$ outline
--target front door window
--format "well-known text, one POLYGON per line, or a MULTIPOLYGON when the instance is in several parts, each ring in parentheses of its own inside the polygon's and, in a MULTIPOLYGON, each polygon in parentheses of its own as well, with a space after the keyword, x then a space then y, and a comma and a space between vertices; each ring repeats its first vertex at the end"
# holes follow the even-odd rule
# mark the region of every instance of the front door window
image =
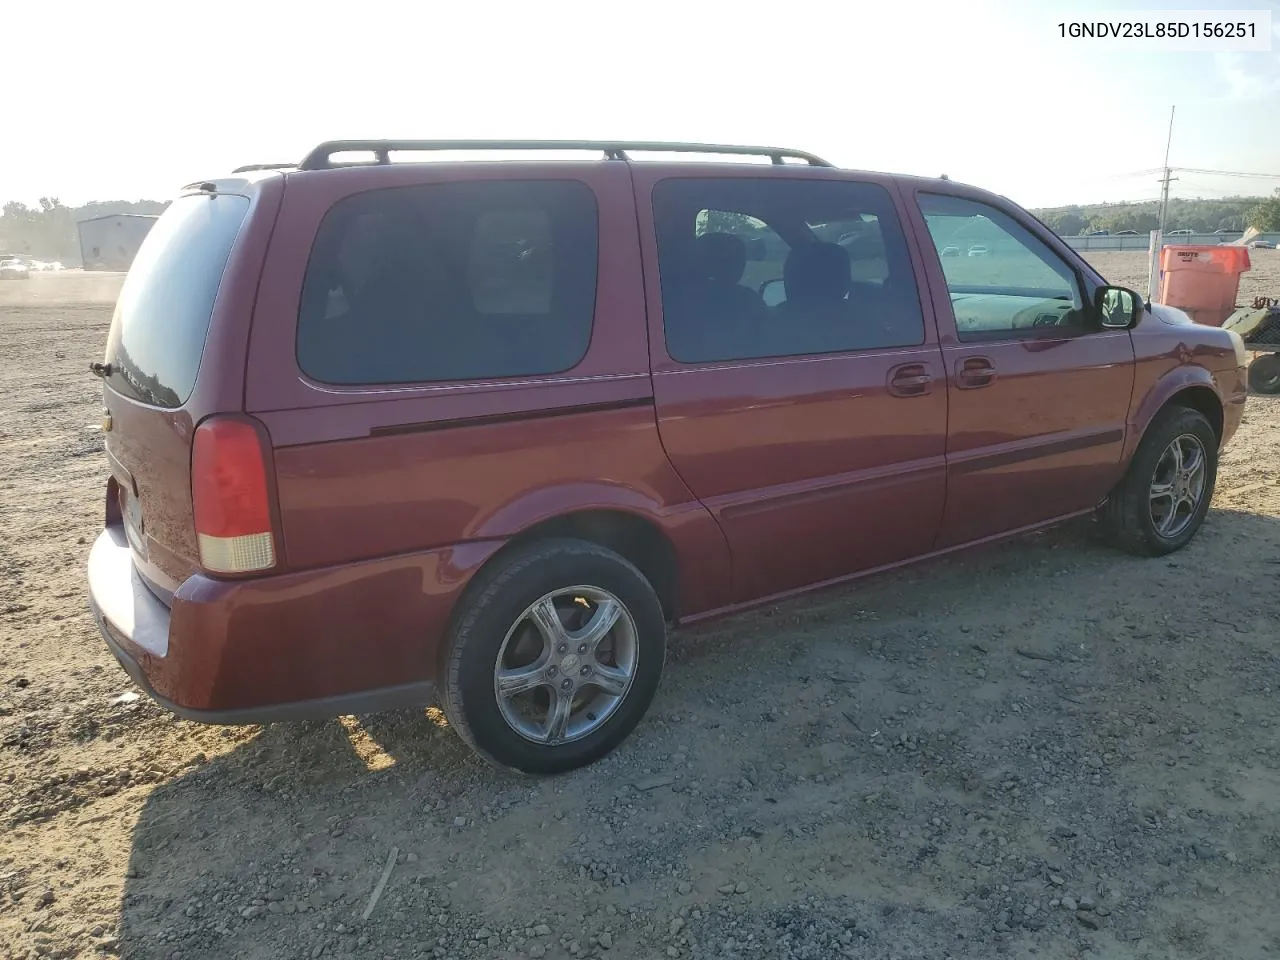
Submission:
POLYGON ((962 341, 1000 340, 1039 335, 1073 335, 1086 332, 1084 304, 1076 272, 1041 240, 1008 215, 994 207, 965 198, 927 193, 919 195, 920 207, 938 252, 954 310, 958 337, 962 341))

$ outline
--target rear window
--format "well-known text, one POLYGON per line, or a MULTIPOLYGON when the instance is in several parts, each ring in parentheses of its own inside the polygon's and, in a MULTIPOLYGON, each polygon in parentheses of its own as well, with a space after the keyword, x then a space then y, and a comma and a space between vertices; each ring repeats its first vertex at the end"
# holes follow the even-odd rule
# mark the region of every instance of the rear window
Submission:
POLYGON ((487 181, 379 189, 358 194, 336 203, 321 223, 307 268, 297 330, 297 357, 301 371, 326 384, 382 384, 490 379, 566 372, 582 360, 590 341, 596 292, 598 232, 595 193, 578 181, 487 181))
POLYGON ((249 199, 241 195, 185 195, 171 204, 149 232, 131 266, 118 299, 108 338, 106 360, 113 368, 108 382, 119 392, 149 404, 169 408, 179 407, 189 398, 196 379, 218 288, 233 244, 249 208, 249 199))

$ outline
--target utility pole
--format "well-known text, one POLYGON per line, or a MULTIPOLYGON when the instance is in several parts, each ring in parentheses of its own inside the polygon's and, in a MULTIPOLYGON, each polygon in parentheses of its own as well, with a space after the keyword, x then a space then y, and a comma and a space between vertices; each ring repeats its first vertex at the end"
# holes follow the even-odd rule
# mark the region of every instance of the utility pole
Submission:
POLYGON ((1162 238, 1165 230, 1167 210, 1169 195, 1169 186, 1172 181, 1178 179, 1171 176, 1171 171, 1169 163, 1175 107, 1171 107, 1171 111, 1164 166, 1164 175, 1161 181, 1162 187, 1159 228, 1162 238))
POLYGON ((1152 232, 1150 240, 1149 255, 1148 300, 1155 300, 1159 292, 1161 278, 1159 266, 1160 256, 1165 232, 1170 183, 1178 178, 1173 177, 1169 164, 1174 116, 1177 107, 1172 105, 1171 110, 1162 179, 1158 181, 1162 186, 1158 229, 1152 232))

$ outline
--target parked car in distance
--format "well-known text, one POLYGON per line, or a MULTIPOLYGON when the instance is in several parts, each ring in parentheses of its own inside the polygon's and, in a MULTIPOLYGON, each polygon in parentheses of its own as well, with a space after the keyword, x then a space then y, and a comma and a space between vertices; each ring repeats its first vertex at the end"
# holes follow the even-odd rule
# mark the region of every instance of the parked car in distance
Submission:
POLYGON ((1257 239, 1249 242, 1249 247, 1256 249, 1275 249, 1275 244, 1269 241, 1260 239, 1257 239))
POLYGON ((810 154, 776 148, 578 142, 584 161, 431 162, 431 150, 538 149, 529 143, 344 141, 321 144, 294 168, 244 170, 188 186, 150 230, 124 282, 96 374, 104 380, 105 524, 86 561, 90 605, 108 646, 133 679, 167 709, 194 720, 243 724, 441 703, 452 728, 490 760, 531 773, 570 770, 612 751, 644 717, 663 671, 668 629, 1074 518, 1093 516, 1109 541, 1134 554, 1157 557, 1183 547, 1201 526, 1212 499, 1219 453, 1238 428, 1247 395, 1242 338, 1115 286, 1019 205, 960 182, 839 170, 810 154), (938 244, 974 228, 1000 243, 1001 256, 977 262, 939 254, 938 244), (641 160, 646 151, 771 156, 773 163, 641 160), (854 230, 875 239, 852 249, 818 239, 854 230))
POLYGON ((25 280, 30 278, 30 269, 26 263, 21 260, 14 258, 0 260, 0 280, 11 279, 25 280))
POLYGON ((968 257, 979 257, 988 255, 988 249, 985 245, 977 244, 969 246, 967 253, 968 257))
POLYGON ((940 255, 943 257, 959 257, 961 253, 960 247, 953 245, 948 245, 941 248, 940 255))

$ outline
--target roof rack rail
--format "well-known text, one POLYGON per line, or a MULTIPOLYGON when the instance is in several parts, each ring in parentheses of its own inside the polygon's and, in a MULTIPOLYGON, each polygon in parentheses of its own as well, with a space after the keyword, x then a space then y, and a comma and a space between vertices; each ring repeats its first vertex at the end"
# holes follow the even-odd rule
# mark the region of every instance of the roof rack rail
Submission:
POLYGON ((297 164, 293 163, 264 163, 260 164, 250 164, 239 166, 232 171, 233 174, 258 171, 292 169, 296 168, 297 164))
POLYGON ((483 140, 336 140, 322 143, 309 152, 295 168, 304 171, 346 166, 368 165, 370 161, 343 162, 335 163, 331 159, 334 154, 352 152, 372 152, 375 156, 374 164, 389 164, 392 151, 511 150, 577 150, 602 152, 605 159, 628 161, 628 152, 659 152, 698 153, 768 157, 776 166, 785 163, 787 159, 799 160, 816 167, 833 167, 831 163, 809 152, 777 147, 668 142, 624 141, 483 140))

